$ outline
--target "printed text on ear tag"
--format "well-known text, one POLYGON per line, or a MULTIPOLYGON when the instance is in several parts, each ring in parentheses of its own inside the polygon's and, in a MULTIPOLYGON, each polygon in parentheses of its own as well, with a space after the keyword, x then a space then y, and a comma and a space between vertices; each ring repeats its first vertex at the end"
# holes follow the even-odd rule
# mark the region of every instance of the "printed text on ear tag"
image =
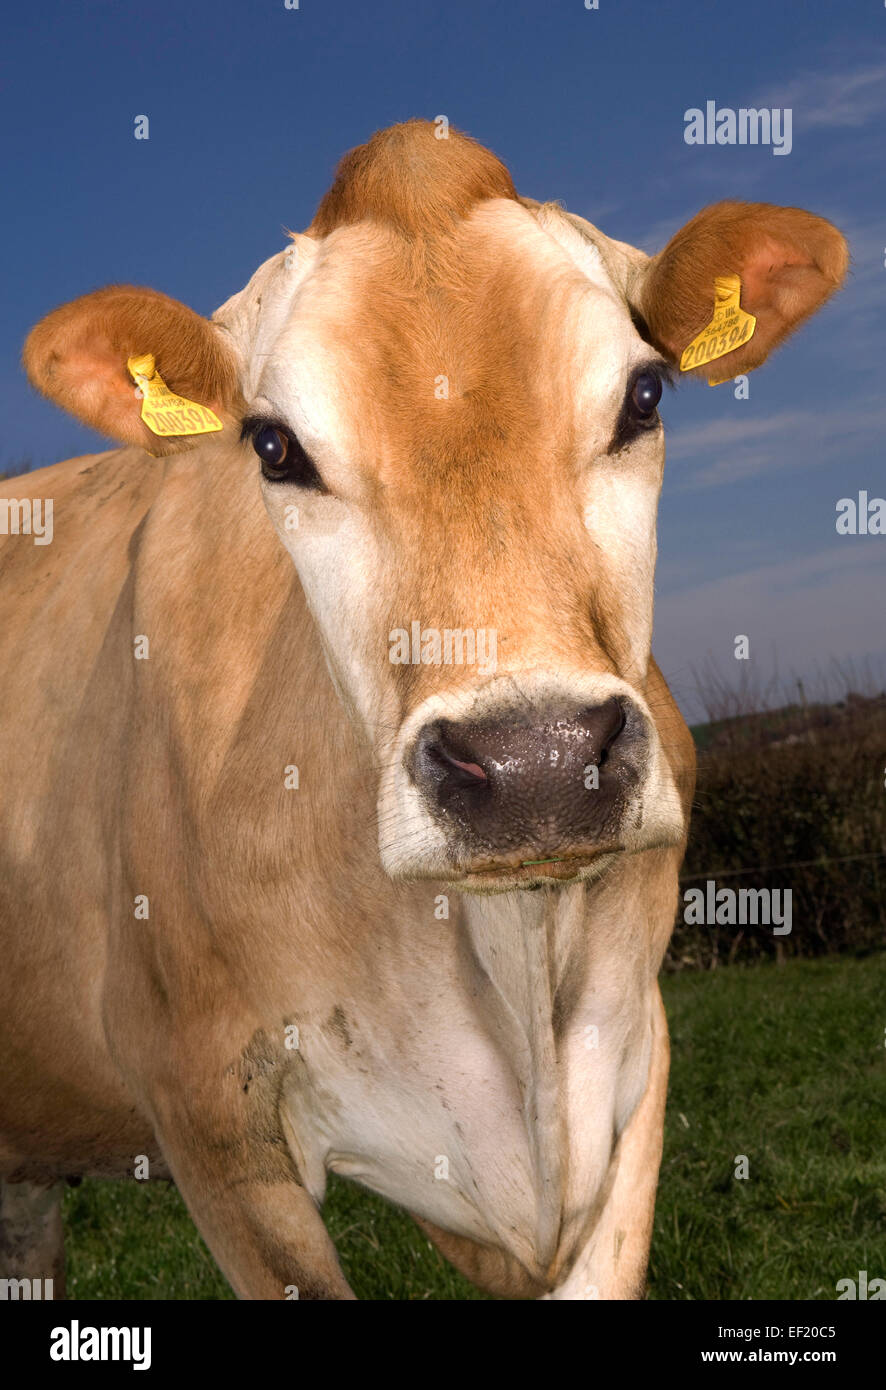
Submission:
MULTIPOLYGON (((756 326, 756 318, 740 307, 741 280, 737 275, 715 277, 715 303, 711 321, 687 347, 681 355, 680 372, 686 371, 724 356, 752 337, 756 326)), ((710 384, 720 384, 728 376, 710 384)))
POLYGON ((154 434, 164 437, 198 435, 223 430, 223 424, 209 408, 180 396, 171 391, 156 370, 155 360, 152 354, 128 357, 127 367, 143 396, 141 415, 143 421, 154 434))

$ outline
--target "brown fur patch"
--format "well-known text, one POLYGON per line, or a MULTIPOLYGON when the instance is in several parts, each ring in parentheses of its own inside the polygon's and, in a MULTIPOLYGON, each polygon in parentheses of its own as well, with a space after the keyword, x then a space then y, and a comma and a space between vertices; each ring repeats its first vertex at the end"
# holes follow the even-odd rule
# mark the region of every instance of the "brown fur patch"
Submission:
POLYGON ((462 133, 450 128, 446 139, 438 139, 432 122, 413 120, 376 133, 367 143, 352 150, 339 163, 334 183, 321 202, 309 232, 323 237, 337 228, 366 220, 381 223, 407 237, 428 238, 465 217, 478 202, 492 198, 518 198, 508 170, 492 153, 462 133))

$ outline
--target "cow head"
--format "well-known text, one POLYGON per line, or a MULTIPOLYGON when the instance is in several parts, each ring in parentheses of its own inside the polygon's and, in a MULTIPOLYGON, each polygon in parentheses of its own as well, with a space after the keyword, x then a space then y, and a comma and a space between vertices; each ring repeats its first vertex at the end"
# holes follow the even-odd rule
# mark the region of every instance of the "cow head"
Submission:
POLYGON ((32 381, 98 429, 158 453, 195 445, 194 439, 158 440, 144 428, 126 366, 130 354, 151 352, 171 389, 217 411, 227 428, 200 441, 195 468, 215 449, 254 450, 256 487, 297 570, 342 700, 371 738, 379 773, 379 832, 382 861, 392 876, 443 878, 470 889, 494 890, 597 875, 620 853, 679 843, 686 829, 658 703, 650 694, 656 510, 665 456, 658 398, 681 353, 711 319, 716 276, 740 275, 743 308, 756 317, 756 330, 723 358, 693 368, 694 376, 724 378, 753 369, 840 284, 846 269, 846 244, 832 224, 798 209, 724 202, 700 213, 652 259, 555 207, 520 199, 503 164, 465 137, 416 121, 384 132, 346 157, 313 222, 208 321, 154 292, 112 287, 56 311, 33 331, 24 354, 32 381))

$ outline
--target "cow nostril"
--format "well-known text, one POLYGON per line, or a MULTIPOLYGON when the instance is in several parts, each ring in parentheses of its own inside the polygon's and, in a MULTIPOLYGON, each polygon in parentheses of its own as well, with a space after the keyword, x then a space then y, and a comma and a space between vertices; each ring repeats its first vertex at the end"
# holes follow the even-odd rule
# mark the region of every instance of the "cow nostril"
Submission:
POLYGON ((610 751, 623 732, 627 721, 624 711, 621 711, 619 717, 602 749, 600 761, 601 765, 605 764, 609 758, 610 751))
POLYGON ((581 721, 587 731, 595 740, 598 746, 597 765, 601 768, 607 763, 611 750, 623 732, 627 723, 627 713, 621 702, 616 696, 601 705, 589 707, 584 711, 581 721))
POLYGON ((446 748, 442 740, 438 738, 435 742, 429 744, 426 748, 427 755, 447 770, 460 774, 459 780, 462 786, 479 786, 488 782, 488 775, 478 763, 458 758, 446 748))

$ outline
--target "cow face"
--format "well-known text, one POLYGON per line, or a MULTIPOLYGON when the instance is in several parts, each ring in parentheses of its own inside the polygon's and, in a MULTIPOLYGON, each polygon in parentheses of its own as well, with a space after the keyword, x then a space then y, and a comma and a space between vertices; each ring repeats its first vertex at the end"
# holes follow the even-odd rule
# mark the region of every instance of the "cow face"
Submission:
POLYGON ((665 451, 657 404, 669 365, 639 334, 600 257, 554 216, 545 225, 518 201, 486 199, 454 226, 434 271, 413 264, 413 246, 387 225, 341 226, 318 240, 303 236, 273 270, 271 294, 287 299, 271 341, 254 351, 244 441, 255 450, 265 504, 300 575, 342 696, 368 729, 383 773, 379 807, 382 859, 393 874, 467 875, 479 885, 589 871, 602 853, 679 838, 683 820, 644 695, 650 651, 656 508, 665 451))
POLYGON ((758 317, 754 339, 695 374, 729 376, 752 367, 838 284, 845 267, 845 244, 831 225, 796 210, 726 203, 702 213, 653 261, 558 210, 518 199, 503 165, 462 136, 438 142, 432 126, 415 123, 384 133, 347 157, 313 224, 216 314, 205 393, 236 416, 271 518, 296 567, 343 701, 368 734, 380 770, 379 835, 383 866, 394 876, 437 878, 485 892, 598 875, 616 854, 679 843, 685 822, 649 688, 656 512, 665 455, 658 401, 676 357, 712 316, 714 276, 738 272, 748 288, 742 306, 758 317))

